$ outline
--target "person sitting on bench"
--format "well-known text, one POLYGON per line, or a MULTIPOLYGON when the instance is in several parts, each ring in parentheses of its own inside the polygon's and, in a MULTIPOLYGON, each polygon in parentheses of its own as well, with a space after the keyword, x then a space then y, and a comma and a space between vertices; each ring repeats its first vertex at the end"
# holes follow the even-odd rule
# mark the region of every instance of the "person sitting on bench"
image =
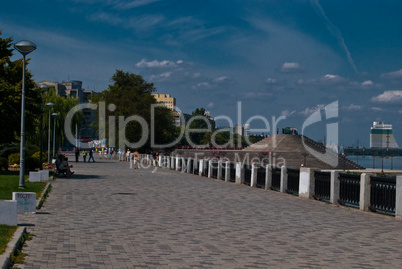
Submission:
POLYGON ((70 168, 74 166, 70 165, 68 165, 68 158, 67 158, 64 156, 62 156, 61 162, 58 168, 59 172, 64 174, 65 173, 67 177, 70 177, 75 172, 71 172, 70 168))

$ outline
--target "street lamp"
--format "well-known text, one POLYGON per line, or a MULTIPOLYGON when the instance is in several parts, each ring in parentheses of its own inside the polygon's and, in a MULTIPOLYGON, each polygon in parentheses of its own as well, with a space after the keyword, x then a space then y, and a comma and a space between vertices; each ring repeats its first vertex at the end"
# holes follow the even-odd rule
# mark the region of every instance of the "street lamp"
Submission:
POLYGON ((42 83, 39 87, 41 90, 41 110, 40 127, 41 125, 40 136, 40 170, 43 170, 43 116, 44 108, 43 99, 43 95, 49 88, 47 85, 43 84, 42 83))
POLYGON ((25 75, 26 55, 27 55, 36 49, 36 45, 31 42, 26 40, 22 40, 14 44, 14 48, 18 51, 23 55, 23 68, 22 83, 21 116, 21 123, 20 158, 20 165, 19 184, 19 188, 25 188, 24 174, 25 166, 25 75))
POLYGON ((52 113, 52 115, 54 118, 54 123, 53 130, 54 128, 53 141, 53 157, 55 157, 55 141, 56 125, 56 117, 60 114, 56 113, 52 113))
POLYGON ((48 135, 48 163, 50 163, 50 145, 51 129, 51 111, 52 107, 56 104, 52 103, 46 103, 47 108, 48 106, 49 112, 49 126, 48 130, 49 128, 48 135))

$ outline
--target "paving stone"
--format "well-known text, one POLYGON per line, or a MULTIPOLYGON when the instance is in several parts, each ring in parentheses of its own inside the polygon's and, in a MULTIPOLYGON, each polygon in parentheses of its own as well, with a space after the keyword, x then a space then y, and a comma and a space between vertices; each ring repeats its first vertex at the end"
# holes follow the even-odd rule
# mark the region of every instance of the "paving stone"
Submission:
POLYGON ((287 194, 263 190, 160 168, 153 173, 151 169, 131 170, 127 162, 98 160, 94 163, 74 163, 75 173, 71 179, 61 177, 52 183, 53 188, 43 208, 36 214, 20 215, 19 222, 27 225, 27 230, 35 235, 23 250, 28 254, 24 268, 268 268, 323 268, 377 268, 381 267, 398 268, 402 261, 402 222, 389 217, 300 198, 287 194))

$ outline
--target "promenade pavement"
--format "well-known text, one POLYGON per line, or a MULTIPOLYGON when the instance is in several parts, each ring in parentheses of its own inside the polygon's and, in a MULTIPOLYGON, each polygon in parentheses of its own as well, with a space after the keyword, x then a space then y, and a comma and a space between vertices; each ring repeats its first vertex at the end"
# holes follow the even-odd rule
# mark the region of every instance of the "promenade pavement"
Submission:
POLYGON ((35 235, 23 250, 27 255, 25 265, 18 265, 19 268, 400 268, 402 261, 402 222, 394 218, 300 198, 287 194, 264 190, 159 168, 154 172, 150 169, 130 170, 127 162, 98 160, 94 163, 73 163, 76 174, 70 179, 60 177, 52 183, 53 188, 43 208, 35 214, 19 215, 19 224, 35 235))

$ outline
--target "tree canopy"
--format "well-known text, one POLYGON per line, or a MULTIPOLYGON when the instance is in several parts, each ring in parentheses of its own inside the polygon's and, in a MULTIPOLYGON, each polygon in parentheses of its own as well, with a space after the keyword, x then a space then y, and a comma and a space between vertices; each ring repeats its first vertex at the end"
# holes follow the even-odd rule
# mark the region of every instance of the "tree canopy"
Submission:
MULTIPOLYGON (((12 38, 2 38, 0 29, 0 116, 0 125, 3 129, 0 133, 0 144, 16 142, 20 139, 20 134, 21 128, 20 124, 21 120, 21 110, 23 62, 22 58, 15 61, 11 61, 11 56, 13 55, 12 42, 13 42, 12 38)), ((40 92, 35 86, 31 73, 27 70, 25 73, 25 114, 26 136, 27 142, 32 142, 32 139, 35 135, 35 130, 40 113, 40 92)), ((27 58, 26 64, 28 67, 29 61, 27 58)))
MULTIPOLYGON (((176 127, 173 125, 174 121, 172 113, 168 108, 160 106, 153 108, 157 103, 152 93, 156 90, 153 83, 149 83, 144 80, 142 76, 135 74, 117 70, 110 80, 112 82, 107 89, 92 97, 92 102, 98 104, 102 101, 106 103, 106 124, 107 134, 114 133, 116 141, 111 141, 109 136, 109 146, 117 146, 122 144, 119 138, 126 138, 129 143, 136 143, 141 144, 140 149, 143 151, 150 150, 153 145, 150 140, 151 133, 155 133, 154 142, 158 145, 165 145, 173 141, 177 132, 176 127), (125 125, 124 134, 120 133, 118 128, 122 128, 119 117, 127 121, 125 125), (128 121, 127 118, 133 116, 143 119, 146 125, 142 125, 138 120, 132 120, 128 121), (144 137, 144 132, 148 134, 145 143, 139 143, 144 137)), ((98 122, 98 126, 102 123, 98 122)))

